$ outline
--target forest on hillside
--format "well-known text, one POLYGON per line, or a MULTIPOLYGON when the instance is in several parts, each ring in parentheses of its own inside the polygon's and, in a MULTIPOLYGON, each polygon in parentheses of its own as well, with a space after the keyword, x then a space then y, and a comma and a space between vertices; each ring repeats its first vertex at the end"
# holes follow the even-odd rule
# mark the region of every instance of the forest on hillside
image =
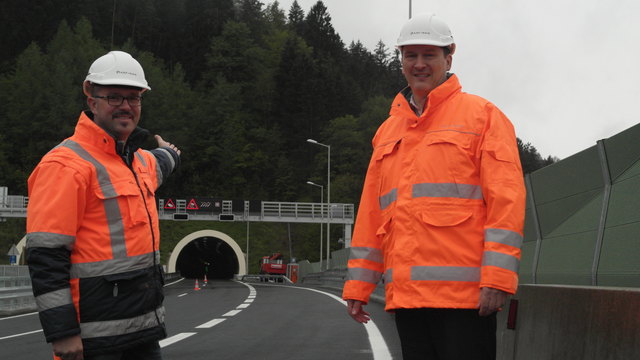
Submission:
MULTIPOLYGON (((152 90, 144 95, 141 126, 161 135, 182 148, 183 166, 159 192, 158 197, 205 196, 232 199, 280 201, 319 201, 318 188, 307 185, 307 180, 326 185, 327 149, 307 142, 310 138, 331 146, 331 201, 357 204, 371 152, 370 141, 379 124, 386 118, 391 100, 406 84, 402 75, 397 51, 381 42, 371 51, 358 42, 344 43, 332 25, 330 11, 320 0, 309 9, 302 9, 296 1, 289 9, 281 9, 277 1, 267 5, 257 0, 60 0, 38 1, 2 0, 0 73, 0 186, 8 186, 10 194, 27 194, 26 181, 32 169, 46 152, 72 133, 79 114, 86 106, 81 84, 92 61, 110 50, 126 50, 141 62, 152 90)), ((525 173, 556 161, 553 157, 543 159, 532 144, 518 140, 525 173)))

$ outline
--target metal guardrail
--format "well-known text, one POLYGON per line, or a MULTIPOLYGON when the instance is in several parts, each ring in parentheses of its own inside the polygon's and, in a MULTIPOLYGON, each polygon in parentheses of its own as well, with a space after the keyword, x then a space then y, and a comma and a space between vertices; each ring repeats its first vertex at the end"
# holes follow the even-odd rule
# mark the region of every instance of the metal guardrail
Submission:
MULTIPOLYGON (((253 221, 275 221, 279 220, 317 223, 328 222, 336 224, 353 224, 355 216, 354 204, 334 203, 329 204, 321 203, 286 202, 274 202, 264 201, 260 202, 260 209, 256 208, 253 212, 249 210, 247 201, 243 201, 243 207, 234 208, 232 200, 222 200, 222 210, 216 213, 213 209, 209 212, 198 209, 190 209, 185 199, 176 199, 172 209, 166 209, 165 199, 158 199, 158 212, 160 219, 188 220, 253 221)), ((19 195, 1 195, 0 200, 0 217, 26 217, 28 197, 19 195)))
POLYGON ((329 204, 315 203, 285 202, 262 202, 262 217, 269 217, 294 218, 302 218, 325 219, 329 218, 330 221, 334 219, 354 219, 354 204, 333 203, 329 204))
POLYGON ((35 311, 36 309, 35 299, 32 292, 31 283, 27 266, 22 266, 2 265, 0 268, 0 315, 10 315, 24 312, 35 311))
POLYGON ((16 195, 9 195, 0 197, 0 217, 26 217, 26 211, 28 203, 28 197, 24 196, 16 195))

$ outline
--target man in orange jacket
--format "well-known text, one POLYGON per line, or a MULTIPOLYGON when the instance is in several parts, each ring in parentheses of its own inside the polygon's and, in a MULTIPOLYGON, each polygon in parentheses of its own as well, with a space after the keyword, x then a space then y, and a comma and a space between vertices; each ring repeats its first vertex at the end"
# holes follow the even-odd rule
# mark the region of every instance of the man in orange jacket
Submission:
POLYGON ((46 340, 52 344, 54 356, 66 360, 99 359, 161 359, 159 340, 165 337, 162 270, 159 260, 159 228, 154 192, 180 164, 180 150, 156 135, 159 148, 149 151, 138 148, 149 132, 138 127, 141 111, 142 93, 150 88, 139 63, 126 52, 113 51, 95 60, 82 86, 90 109, 81 113, 73 135, 46 154, 28 179, 29 199, 27 214, 27 256, 34 294, 46 340))
POLYGON ((367 173, 355 227, 343 296, 347 300, 349 315, 359 322, 367 322, 370 316, 363 308, 381 278, 385 283, 386 310, 394 311, 404 359, 438 359, 451 360, 496 359, 496 313, 517 287, 524 218, 525 189, 513 125, 496 106, 482 98, 462 92, 456 75, 449 73, 456 47, 449 27, 433 14, 419 14, 403 25, 397 45, 402 55, 402 69, 409 86, 398 94, 392 104, 389 118, 380 126, 373 140, 373 153, 367 173))

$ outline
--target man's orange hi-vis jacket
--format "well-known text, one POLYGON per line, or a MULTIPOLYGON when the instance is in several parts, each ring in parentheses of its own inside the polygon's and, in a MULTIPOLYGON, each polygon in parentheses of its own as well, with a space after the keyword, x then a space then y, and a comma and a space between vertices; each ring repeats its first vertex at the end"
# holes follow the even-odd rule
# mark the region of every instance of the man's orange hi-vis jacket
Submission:
POLYGON ((422 116, 417 116, 407 100, 410 95, 408 87, 395 98, 388 118, 379 128, 373 140, 373 153, 367 173, 353 236, 347 279, 343 291, 343 298, 366 302, 380 280, 384 279, 387 310, 399 308, 477 308, 481 286, 495 288, 512 294, 516 292, 524 221, 525 189, 513 125, 497 107, 483 98, 462 92, 457 77, 453 75, 430 93, 422 116))

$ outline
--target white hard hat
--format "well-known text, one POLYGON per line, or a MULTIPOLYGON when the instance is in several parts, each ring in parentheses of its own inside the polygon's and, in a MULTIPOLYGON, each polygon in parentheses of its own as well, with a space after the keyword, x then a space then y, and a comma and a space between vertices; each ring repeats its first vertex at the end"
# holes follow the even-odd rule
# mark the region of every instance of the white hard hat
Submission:
POLYGON ((120 51, 112 51, 95 60, 91 66, 83 85, 86 94, 87 92, 87 85, 90 83, 101 85, 120 85, 136 87, 147 90, 151 90, 146 80, 142 66, 130 54, 120 51))
POLYGON ((406 45, 431 45, 441 47, 450 46, 454 41, 451 31, 447 24, 432 13, 424 13, 416 15, 406 22, 401 31, 395 47, 399 48, 406 45))

